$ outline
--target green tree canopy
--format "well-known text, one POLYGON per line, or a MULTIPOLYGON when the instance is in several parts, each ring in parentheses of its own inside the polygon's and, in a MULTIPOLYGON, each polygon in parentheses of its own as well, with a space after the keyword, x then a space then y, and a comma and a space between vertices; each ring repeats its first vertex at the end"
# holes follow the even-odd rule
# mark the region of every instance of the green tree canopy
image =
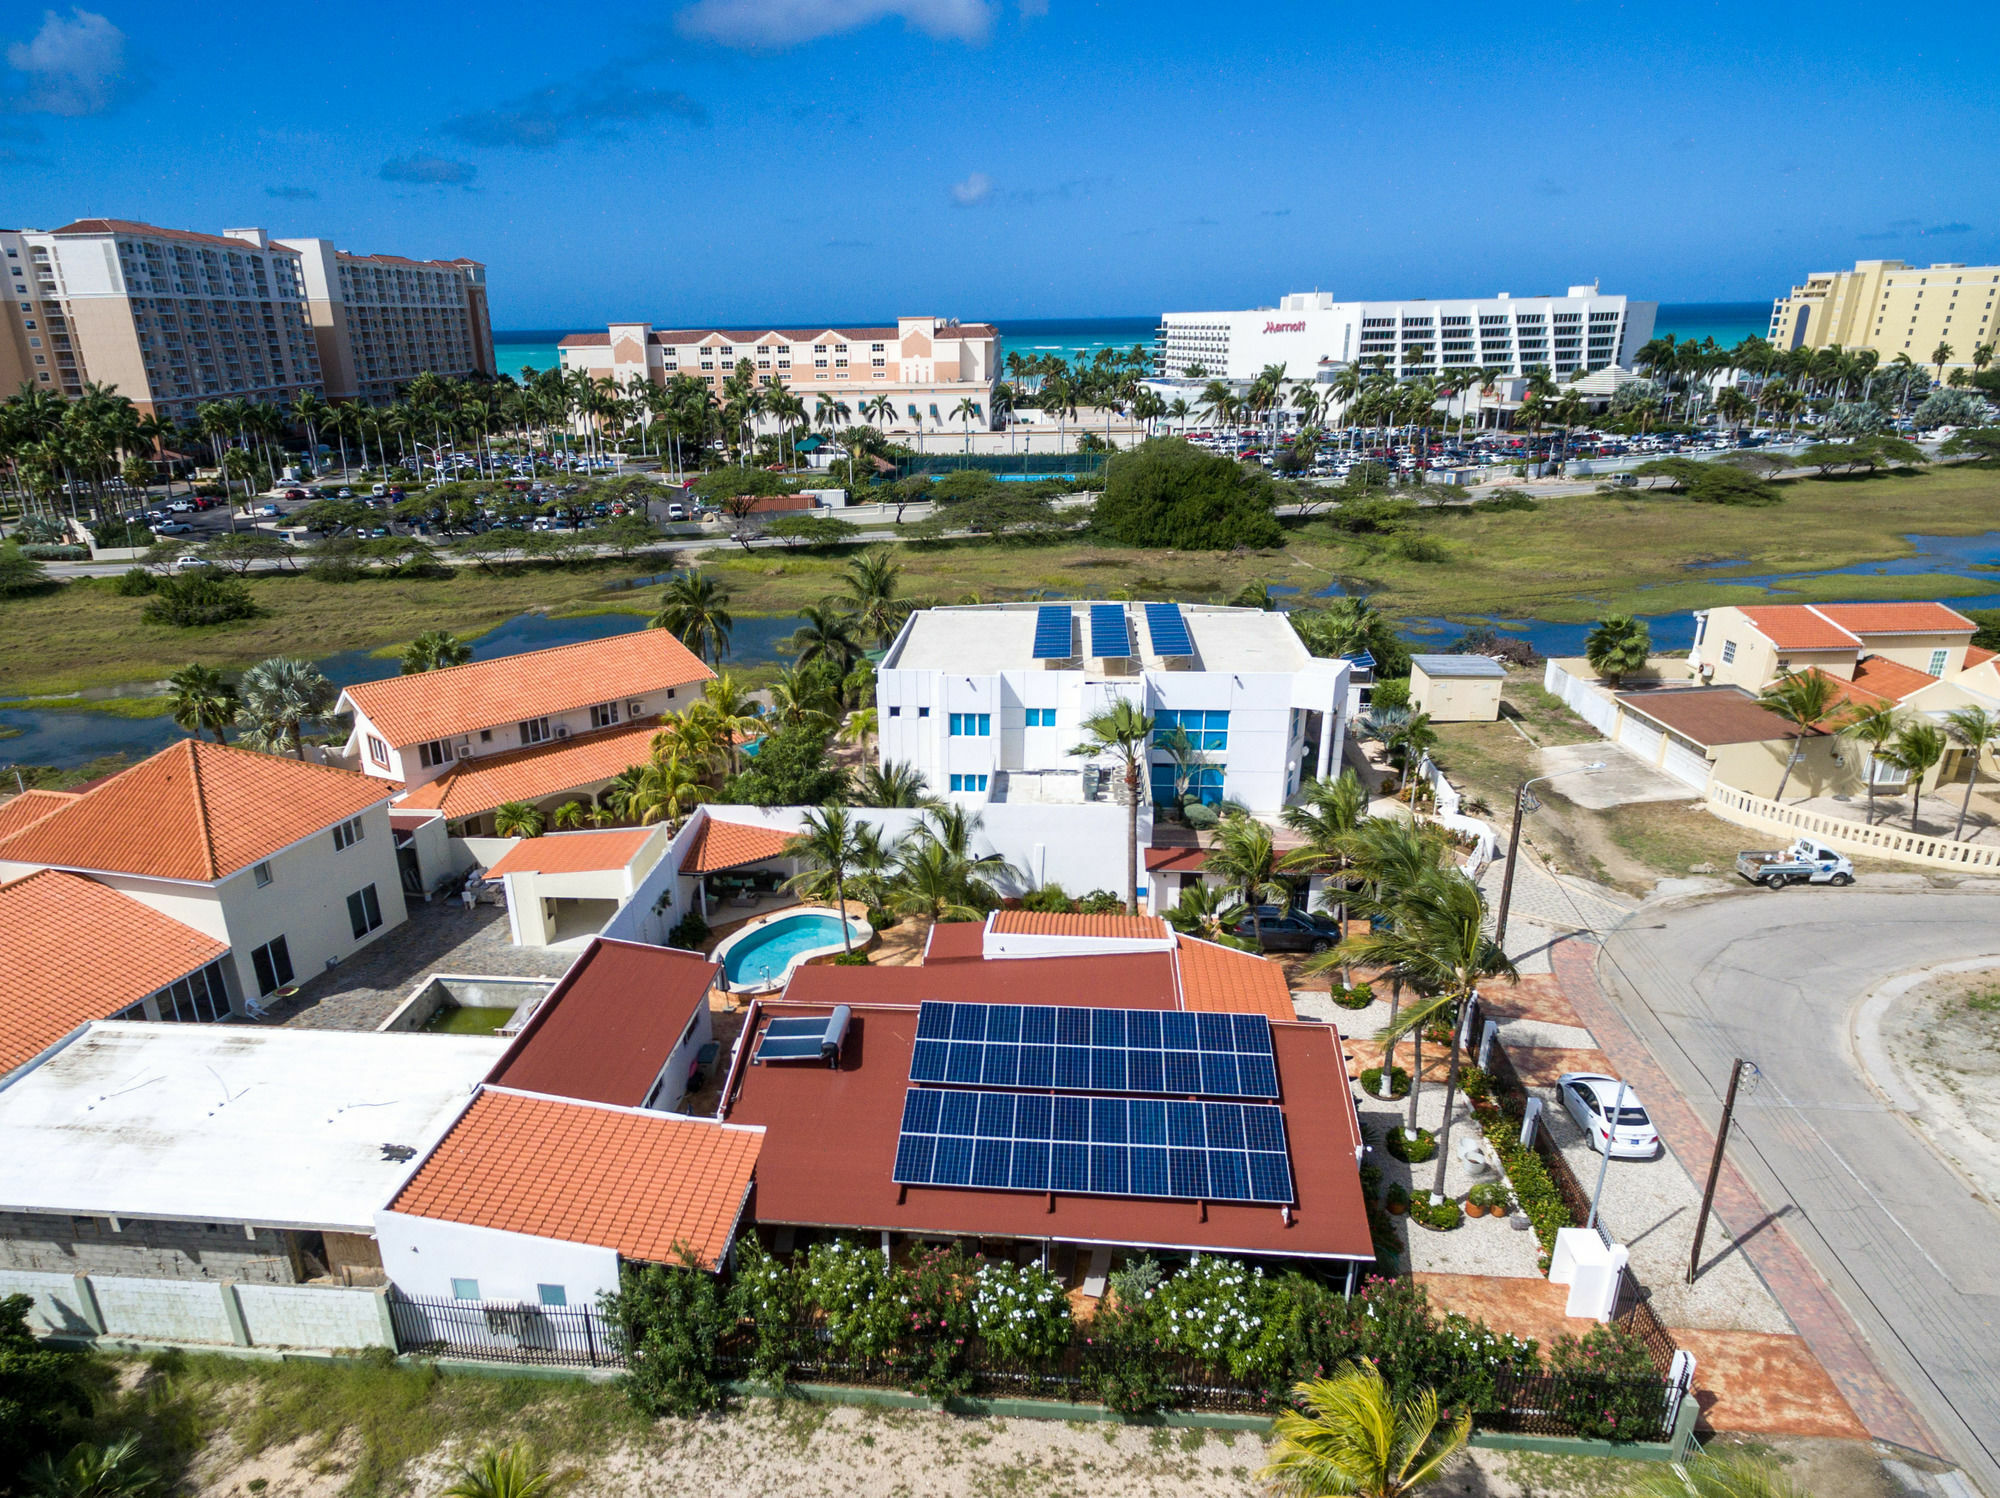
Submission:
POLYGON ((1283 531, 1272 512, 1273 488, 1268 475, 1174 438, 1156 438, 1111 458, 1103 496, 1094 509, 1093 524, 1099 533, 1122 544, 1192 550, 1228 550, 1240 547, 1277 548, 1283 541, 1283 531))

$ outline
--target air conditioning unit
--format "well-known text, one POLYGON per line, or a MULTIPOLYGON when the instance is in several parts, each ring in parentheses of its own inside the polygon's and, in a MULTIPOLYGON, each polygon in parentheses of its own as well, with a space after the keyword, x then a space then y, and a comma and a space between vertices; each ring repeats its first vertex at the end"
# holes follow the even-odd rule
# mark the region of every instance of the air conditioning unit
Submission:
POLYGON ((629 718, 637 718, 644 715, 643 703, 639 700, 630 700, 627 705, 629 718))
POLYGON ((457 746, 456 753, 457 757, 462 759, 472 757, 475 752, 471 740, 461 740, 457 746))
POLYGON ((570 728, 566 725, 558 725, 554 731, 554 737, 559 740, 566 740, 570 735, 570 728))

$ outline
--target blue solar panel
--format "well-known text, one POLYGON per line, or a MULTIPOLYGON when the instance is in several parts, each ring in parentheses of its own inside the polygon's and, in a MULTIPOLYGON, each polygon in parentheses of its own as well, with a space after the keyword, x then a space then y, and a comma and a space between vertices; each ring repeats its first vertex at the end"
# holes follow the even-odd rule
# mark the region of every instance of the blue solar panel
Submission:
POLYGON ((1072 658, 1072 609, 1066 604, 1045 604, 1038 607, 1032 658, 1039 660, 1072 658))
POLYGON ((1258 1015, 1035 1005, 965 1004, 930 999, 921 1007, 910 1072, 912 1082, 994 1087, 1053 1087, 1062 1091, 1276 1099, 1280 1095, 1268 1020, 1258 1015))
POLYGON ((1123 604, 1092 604, 1090 608, 1090 656, 1101 658, 1130 657, 1133 653, 1129 622, 1123 604))
POLYGON ((1277 1203, 1294 1199, 1282 1110, 1272 1105, 1229 1103, 912 1088, 906 1095, 893 1179, 907 1185, 962 1186, 990 1189, 1277 1203))
POLYGON ((1148 630, 1154 653, 1162 657, 1179 656, 1190 656, 1194 654, 1191 638, 1178 603, 1148 603, 1144 607, 1148 630))

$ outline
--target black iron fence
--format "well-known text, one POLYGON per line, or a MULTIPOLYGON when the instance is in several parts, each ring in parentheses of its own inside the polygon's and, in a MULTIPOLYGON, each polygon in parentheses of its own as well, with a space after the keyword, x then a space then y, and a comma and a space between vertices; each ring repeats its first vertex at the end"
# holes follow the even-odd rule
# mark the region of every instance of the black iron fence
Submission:
POLYGON ((427 1356, 456 1357, 531 1365, 621 1367, 626 1363, 612 1322, 592 1308, 408 1298, 392 1294, 389 1303, 399 1351, 427 1356))

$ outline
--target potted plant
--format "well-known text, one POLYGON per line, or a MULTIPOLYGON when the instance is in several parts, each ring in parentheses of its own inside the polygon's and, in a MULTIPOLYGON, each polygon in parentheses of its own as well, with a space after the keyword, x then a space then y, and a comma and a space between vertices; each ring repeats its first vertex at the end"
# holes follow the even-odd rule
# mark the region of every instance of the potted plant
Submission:
POLYGON ((1393 1215, 1404 1215, 1409 1211, 1410 1201, 1408 1189, 1400 1183, 1392 1183, 1388 1188, 1386 1195, 1387 1210, 1393 1215))
POLYGON ((1506 1216, 1511 1205, 1508 1193, 1504 1185, 1495 1180, 1475 1185, 1468 1194, 1466 1211, 1468 1216, 1479 1216, 1488 1215, 1498 1218, 1506 1216))

